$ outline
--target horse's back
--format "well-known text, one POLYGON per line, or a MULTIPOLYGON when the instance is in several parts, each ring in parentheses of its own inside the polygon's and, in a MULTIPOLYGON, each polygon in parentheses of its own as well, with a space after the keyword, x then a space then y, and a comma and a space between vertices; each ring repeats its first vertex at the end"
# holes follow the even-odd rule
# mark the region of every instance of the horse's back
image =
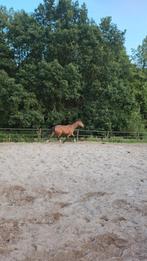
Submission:
POLYGON ((70 125, 56 125, 54 129, 55 133, 59 134, 63 134, 67 135, 71 132, 71 128, 70 125))

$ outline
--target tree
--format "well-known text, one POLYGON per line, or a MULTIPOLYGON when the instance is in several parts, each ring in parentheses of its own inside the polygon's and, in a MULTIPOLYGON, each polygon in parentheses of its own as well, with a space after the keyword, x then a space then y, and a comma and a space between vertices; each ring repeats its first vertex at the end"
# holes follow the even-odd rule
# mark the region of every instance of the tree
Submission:
POLYGON ((7 73, 3 71, 0 71, 0 116, 1 120, 0 125, 2 127, 9 127, 7 126, 16 127, 32 127, 41 126, 39 125, 43 123, 43 116, 41 112, 41 110, 34 93, 29 93, 24 89, 22 85, 18 84, 16 84, 14 79, 9 77, 7 73))
POLYGON ((133 80, 135 92, 136 99, 136 103, 138 104, 139 111, 141 115, 143 125, 144 124, 146 128, 147 126, 147 36, 146 36, 143 41, 141 46, 140 44, 137 49, 138 50, 132 50, 133 53, 132 58, 136 66, 133 66, 133 80))
POLYGON ((8 29, 9 19, 10 13, 7 12, 6 8, 2 7, 0 7, 0 70, 4 70, 11 76, 13 76, 15 72, 16 68, 15 64, 14 59, 13 53, 9 47, 8 42, 7 33, 8 29))
POLYGON ((14 54, 16 64, 19 66, 23 63, 30 59, 35 61, 33 62, 35 62, 43 58, 44 44, 42 38, 44 34, 44 32, 42 28, 36 22, 34 18, 23 11, 21 11, 14 13, 14 14, 9 25, 8 32, 8 39, 10 47, 14 54))
POLYGON ((36 20, 39 24, 40 25, 43 27, 49 27, 51 31, 54 30, 55 14, 55 0, 44 0, 44 2, 40 4, 39 5, 35 10, 34 15, 34 16, 36 20))
POLYGON ((9 12, 4 8, 0 8, 0 96, 0 106, 2 121, 2 126, 32 126, 43 123, 45 127, 59 123, 67 123, 81 117, 88 128, 97 128, 103 130, 129 130, 138 131, 141 125, 141 129, 147 125, 147 92, 146 79, 147 74, 146 61, 146 37, 143 41, 142 45, 137 49, 134 64, 130 62, 124 46, 125 38, 125 31, 120 31, 117 25, 113 24, 111 17, 102 18, 100 24, 96 24, 93 20, 89 20, 86 5, 84 4, 80 6, 78 1, 64 0, 57 1, 53 0, 44 0, 35 10, 33 14, 29 14, 23 11, 16 12, 14 11, 9 12))
POLYGON ((137 48, 137 50, 133 49, 132 50, 132 59, 135 63, 137 66, 138 67, 141 69, 147 69, 147 36, 146 36, 143 41, 141 46, 140 44, 137 48))

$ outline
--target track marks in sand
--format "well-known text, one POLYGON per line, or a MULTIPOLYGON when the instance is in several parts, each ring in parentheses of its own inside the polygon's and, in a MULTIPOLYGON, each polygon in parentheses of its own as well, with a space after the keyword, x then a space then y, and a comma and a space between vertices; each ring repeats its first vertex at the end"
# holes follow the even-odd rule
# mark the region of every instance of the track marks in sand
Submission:
POLYGON ((33 196, 28 194, 25 188, 19 185, 12 185, 10 186, 1 186, 0 189, 0 196, 5 198, 5 200, 8 204, 9 205, 15 205, 19 206, 27 204, 32 204, 35 199, 33 196))
POLYGON ((69 242, 69 245, 67 242, 65 247, 58 250, 50 255, 50 261, 63 261, 67 260, 74 261, 80 260, 81 261, 104 260, 109 260, 111 257, 116 259, 113 260, 118 260, 122 261, 121 257, 122 257, 124 251, 128 248, 129 242, 125 239, 120 237, 116 234, 110 233, 106 233, 104 234, 95 236, 85 240, 85 241, 79 243, 76 247, 69 242))
POLYGON ((99 192, 88 192, 84 194, 81 198, 81 202, 87 201, 91 199, 92 198, 97 197, 100 198, 98 197, 103 197, 111 194, 106 192, 101 192, 97 191, 99 192))
POLYGON ((21 233, 21 229, 19 225, 18 221, 10 219, 9 220, 5 219, 1 219, 3 220, 0 220, 0 254, 6 254, 13 250, 12 243, 14 244, 15 242, 19 240, 21 233))
POLYGON ((36 195, 36 197, 44 197, 44 199, 51 199, 55 197, 60 197, 61 195, 65 195, 69 193, 66 191, 62 191, 64 190, 57 189, 53 187, 49 188, 49 189, 41 187, 34 189, 34 191, 36 195))
POLYGON ((45 225, 50 225, 48 226, 55 224, 64 216, 62 213, 58 212, 54 212, 52 213, 47 213, 40 215, 42 216, 37 216, 30 218, 22 218, 17 220, 9 219, 1 219, 0 222, 0 260, 3 260, 3 257, 18 249, 17 248, 17 244, 19 240, 23 239, 24 232, 26 227, 29 225, 36 225, 40 226, 45 225))
POLYGON ((138 242, 137 238, 124 238, 119 235, 115 233, 108 233, 103 234, 95 235, 84 240, 76 242, 68 241, 64 245, 64 246, 47 252, 47 250, 41 251, 36 247, 31 256, 27 256, 23 261, 40 261, 44 260, 55 261, 63 261, 67 260, 74 261, 82 261, 105 260, 113 260, 117 261, 132 260, 146 260, 147 255, 146 248, 147 238, 143 241, 138 242))
POLYGON ((7 202, 8 205, 12 205, 21 206, 28 204, 32 204, 37 198, 42 198, 45 200, 49 200, 55 197, 60 197, 63 195, 69 194, 68 193, 68 192, 50 187, 49 189, 40 187, 38 188, 32 189, 30 193, 28 190, 23 187, 19 185, 15 185, 7 186, 1 185, 0 188, 0 197, 3 197, 4 201, 7 202))
POLYGON ((116 234, 112 233, 104 233, 106 234, 99 235, 95 237, 93 237, 88 241, 84 244, 84 247, 90 249, 94 251, 103 251, 103 253, 107 254, 109 253, 111 257, 113 251, 113 255, 119 257, 122 255, 122 251, 127 248, 128 248, 128 244, 129 244, 128 240, 124 239, 120 237, 116 234))
POLYGON ((24 218, 20 220, 21 225, 30 224, 45 225, 51 225, 56 223, 63 217, 65 216, 62 213, 58 212, 53 212, 51 213, 44 213, 43 215, 37 216, 30 218, 24 218))
POLYGON ((68 207, 72 205, 72 203, 66 202, 57 202, 57 206, 58 204, 60 208, 64 208, 68 207))
POLYGON ((113 200, 113 204, 112 202, 113 207, 118 209, 122 209, 132 212, 130 211, 135 211, 141 213, 144 211, 144 214, 146 214, 146 209, 147 211, 146 207, 147 207, 145 204, 145 208, 141 208, 143 207, 143 204, 139 205, 133 204, 124 199, 118 199, 114 201, 113 200))

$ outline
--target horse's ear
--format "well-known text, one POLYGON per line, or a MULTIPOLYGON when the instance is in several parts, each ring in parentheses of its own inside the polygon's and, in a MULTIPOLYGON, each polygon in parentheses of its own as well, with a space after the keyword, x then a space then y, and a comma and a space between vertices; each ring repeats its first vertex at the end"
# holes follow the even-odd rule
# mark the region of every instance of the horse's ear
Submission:
POLYGON ((84 122, 80 119, 79 120, 80 122, 84 122))

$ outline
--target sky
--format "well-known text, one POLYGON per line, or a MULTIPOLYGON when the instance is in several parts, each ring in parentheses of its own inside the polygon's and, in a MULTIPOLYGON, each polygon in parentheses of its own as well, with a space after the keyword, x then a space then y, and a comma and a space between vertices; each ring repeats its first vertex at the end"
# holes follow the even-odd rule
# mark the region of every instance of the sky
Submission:
MULTIPOLYGON (((101 18, 108 16, 112 16, 112 22, 117 25, 120 30, 126 30, 125 43, 126 49, 128 54, 131 55, 131 48, 136 49, 140 43, 141 45, 143 40, 147 34, 147 0, 79 0, 80 6, 85 1, 88 11, 88 17, 94 19, 97 24, 99 24, 101 18)), ((20 10, 23 9, 28 12, 33 12, 34 10, 43 0, 0 0, 0 5, 5 5, 8 9, 12 7, 16 10, 20 10)))

